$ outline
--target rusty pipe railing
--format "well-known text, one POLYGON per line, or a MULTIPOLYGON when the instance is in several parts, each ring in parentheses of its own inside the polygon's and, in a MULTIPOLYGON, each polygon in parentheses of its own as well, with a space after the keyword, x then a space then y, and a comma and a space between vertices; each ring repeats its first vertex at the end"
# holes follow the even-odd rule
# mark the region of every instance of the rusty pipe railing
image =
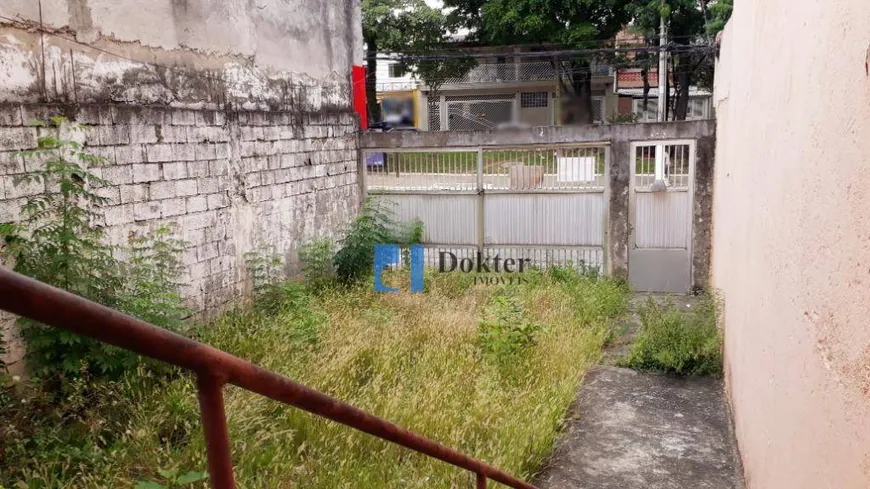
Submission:
POLYGON ((291 405, 472 472, 476 475, 476 489, 485 489, 489 479, 517 489, 537 489, 529 484, 467 455, 433 441, 336 399, 220 350, 184 337, 101 305, 0 267, 0 309, 190 370, 196 374, 201 416, 207 447, 207 457, 212 488, 231 489, 235 486, 223 398, 223 386, 228 383, 283 403, 291 405))

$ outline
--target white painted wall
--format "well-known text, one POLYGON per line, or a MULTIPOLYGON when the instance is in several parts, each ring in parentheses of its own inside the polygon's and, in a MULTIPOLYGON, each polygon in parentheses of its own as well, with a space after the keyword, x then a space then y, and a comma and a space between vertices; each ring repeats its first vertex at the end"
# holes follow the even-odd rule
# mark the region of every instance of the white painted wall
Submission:
POLYGON ((808 0, 769 0, 752 2, 739 1, 725 33, 716 74, 715 100, 718 122, 714 196, 712 281, 724 296, 723 318, 728 386, 748 489, 866 489, 870 484, 870 199, 870 74, 866 66, 870 41, 870 3, 865 0, 818 1, 808 0))

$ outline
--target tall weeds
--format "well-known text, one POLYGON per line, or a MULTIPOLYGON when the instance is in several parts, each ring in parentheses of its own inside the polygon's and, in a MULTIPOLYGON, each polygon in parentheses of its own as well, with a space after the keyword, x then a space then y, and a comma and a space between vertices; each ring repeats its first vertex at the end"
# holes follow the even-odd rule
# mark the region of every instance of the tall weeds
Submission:
MULTIPOLYGON (((374 294, 369 287, 327 288, 314 295, 300 286, 282 299, 283 306, 274 310, 242 309, 226 314, 199 332, 199 339, 285 375, 525 478, 533 476, 549 453, 585 370, 597 360, 613 319, 625 309, 626 289, 610 281, 573 277, 555 279, 546 273, 530 272, 528 285, 505 287, 474 286, 463 277, 434 274, 427 278, 427 294, 374 294), (495 347, 481 333, 482 320, 491 328, 509 331, 517 317, 536 325, 529 339, 510 344, 509 348, 495 347), (316 342, 302 332, 311 329, 307 325, 316 325, 316 342)), ((236 472, 240 488, 393 488, 468 487, 472 482, 467 473, 356 431, 229 386, 226 391, 226 404, 236 472)), ((205 468, 204 443, 198 421, 195 390, 188 375, 158 387, 131 375, 116 385, 122 404, 135 406, 124 420, 111 419, 113 437, 102 443, 86 429, 79 436, 90 441, 86 455, 38 451, 11 464, 15 469, 0 476, 0 483, 10 486, 23 479, 32 487, 131 487, 133 480, 158 480, 157 467, 178 473, 205 468)))

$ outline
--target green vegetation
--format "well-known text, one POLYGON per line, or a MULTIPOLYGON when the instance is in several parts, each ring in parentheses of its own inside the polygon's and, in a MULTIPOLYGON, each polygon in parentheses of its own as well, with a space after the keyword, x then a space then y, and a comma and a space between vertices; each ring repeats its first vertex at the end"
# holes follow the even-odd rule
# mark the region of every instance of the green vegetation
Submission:
MULTIPOLYGON (((624 311, 627 293, 625 286, 571 270, 529 271, 524 286, 475 287, 472 274, 429 275, 425 294, 375 294, 371 289, 372 245, 388 241, 408 245, 422 239, 423 225, 396 226, 386 201, 368 200, 334 257, 330 241, 320 240, 307 244, 300 253, 307 282, 287 282, 284 263, 274 250, 262 249, 245 255, 253 282, 254 304, 232 310, 206 324, 180 324, 185 313, 176 289, 183 243, 172 237, 171 227, 161 227, 121 248, 106 245, 96 209, 104 202, 97 191, 105 183, 87 169, 99 162, 73 141, 59 138, 67 123, 56 119, 54 136, 41 138, 38 156, 46 163, 39 180, 58 190, 30 202, 22 226, 4 226, 5 248, 21 272, 192 337, 280 373, 526 478, 535 473, 547 456, 585 370, 598 359, 614 318, 624 311)), ((22 322, 33 376, 25 382, 4 375, 0 380, 0 488, 205 488, 206 457, 193 374, 143 361, 129 353, 31 322, 22 322)), ((471 483, 466 472, 238 388, 226 387, 225 398, 237 477, 242 488, 324 488, 451 487, 471 483)), ((393 271, 385 280, 407 282, 408 277, 393 271)))
MULTIPOLYGON (((50 191, 31 198, 22 206, 22 223, 0 225, 0 236, 4 244, 1 251, 18 272, 143 319, 162 327, 177 330, 181 327, 181 319, 188 315, 177 292, 177 280, 181 272, 180 256, 185 244, 172 237, 171 226, 162 226, 145 235, 131 235, 128 248, 107 245, 98 208, 108 201, 99 191, 109 184, 90 170, 102 164, 102 159, 89 154, 73 137, 78 128, 60 117, 52 118, 50 126, 43 125, 37 149, 23 154, 28 161, 38 163, 37 169, 16 180, 15 185, 34 184, 47 187, 50 191), (121 252, 131 257, 125 262, 117 258, 121 252)), ((28 348, 28 367, 36 376, 52 376, 59 372, 66 376, 118 375, 135 367, 139 361, 138 357, 123 350, 21 318, 18 323, 28 348)))
POLYGON ((333 242, 327 238, 319 238, 306 243, 299 251, 299 257, 302 264, 302 271, 306 285, 314 291, 318 291, 330 285, 333 281, 335 277, 335 272, 333 262, 334 252, 333 247, 333 242))
POLYGON ((641 306, 640 313, 642 327, 627 359, 623 362, 626 366, 641 370, 652 370, 685 375, 720 375, 722 371, 722 338, 716 322, 717 306, 715 299, 707 297, 703 299, 698 306, 687 312, 682 312, 671 301, 663 306, 650 299, 641 306))
POLYGON ((388 200, 370 196, 364 204, 360 214, 349 227, 338 251, 333 260, 336 274, 341 283, 346 285, 355 283, 369 276, 374 266, 374 246, 378 244, 398 244, 404 247, 421 242, 423 235, 423 224, 417 219, 406 226, 395 221, 392 208, 397 204, 388 200))
POLYGON ((170 470, 157 469, 162 479, 162 483, 150 481, 143 481, 136 484, 134 489, 174 489, 193 484, 207 478, 207 474, 202 472, 195 472, 191 471, 183 474, 178 474, 174 471, 170 470))
MULTIPOLYGON (((528 284, 517 287, 474 287, 467 276, 434 274, 427 277, 427 294, 375 294, 369 284, 325 288, 315 294, 300 284, 283 284, 277 301, 232 311, 194 331, 198 339, 240 356, 527 478, 536 472, 548 454, 585 370, 597 360, 613 319, 624 310, 627 290, 617 283, 587 278, 574 272, 541 273, 530 272, 528 284)), ((182 372, 160 376, 140 365, 137 370, 116 380, 101 380, 90 386, 67 384, 59 406, 47 405, 43 392, 34 386, 22 386, 18 396, 27 408, 3 412, 2 424, 13 428, 5 433, 0 482, 8 487, 132 487, 135 481, 172 481, 156 472, 159 467, 174 475, 204 469, 206 465, 193 377, 182 372)), ((284 488, 320 488, 455 487, 470 484, 469 474, 369 436, 230 386, 226 391, 226 404, 237 477, 241 487, 284 488)), ((387 276, 388 281, 407 281, 406 276, 387 276)), ((188 487, 206 487, 200 481, 188 487)))

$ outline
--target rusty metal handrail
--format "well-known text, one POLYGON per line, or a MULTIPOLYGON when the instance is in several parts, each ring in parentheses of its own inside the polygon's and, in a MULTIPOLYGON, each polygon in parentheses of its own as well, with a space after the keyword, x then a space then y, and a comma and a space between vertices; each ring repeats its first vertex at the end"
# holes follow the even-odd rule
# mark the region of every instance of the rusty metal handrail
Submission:
POLYGON ((485 489, 488 478, 516 489, 537 489, 531 485, 480 461, 322 393, 227 353, 14 272, 0 268, 0 309, 174 365, 196 372, 201 417, 206 441, 210 479, 213 489, 234 489, 235 485, 222 391, 224 384, 229 383, 258 394, 326 418, 445 462, 476 474, 476 489, 485 489))

